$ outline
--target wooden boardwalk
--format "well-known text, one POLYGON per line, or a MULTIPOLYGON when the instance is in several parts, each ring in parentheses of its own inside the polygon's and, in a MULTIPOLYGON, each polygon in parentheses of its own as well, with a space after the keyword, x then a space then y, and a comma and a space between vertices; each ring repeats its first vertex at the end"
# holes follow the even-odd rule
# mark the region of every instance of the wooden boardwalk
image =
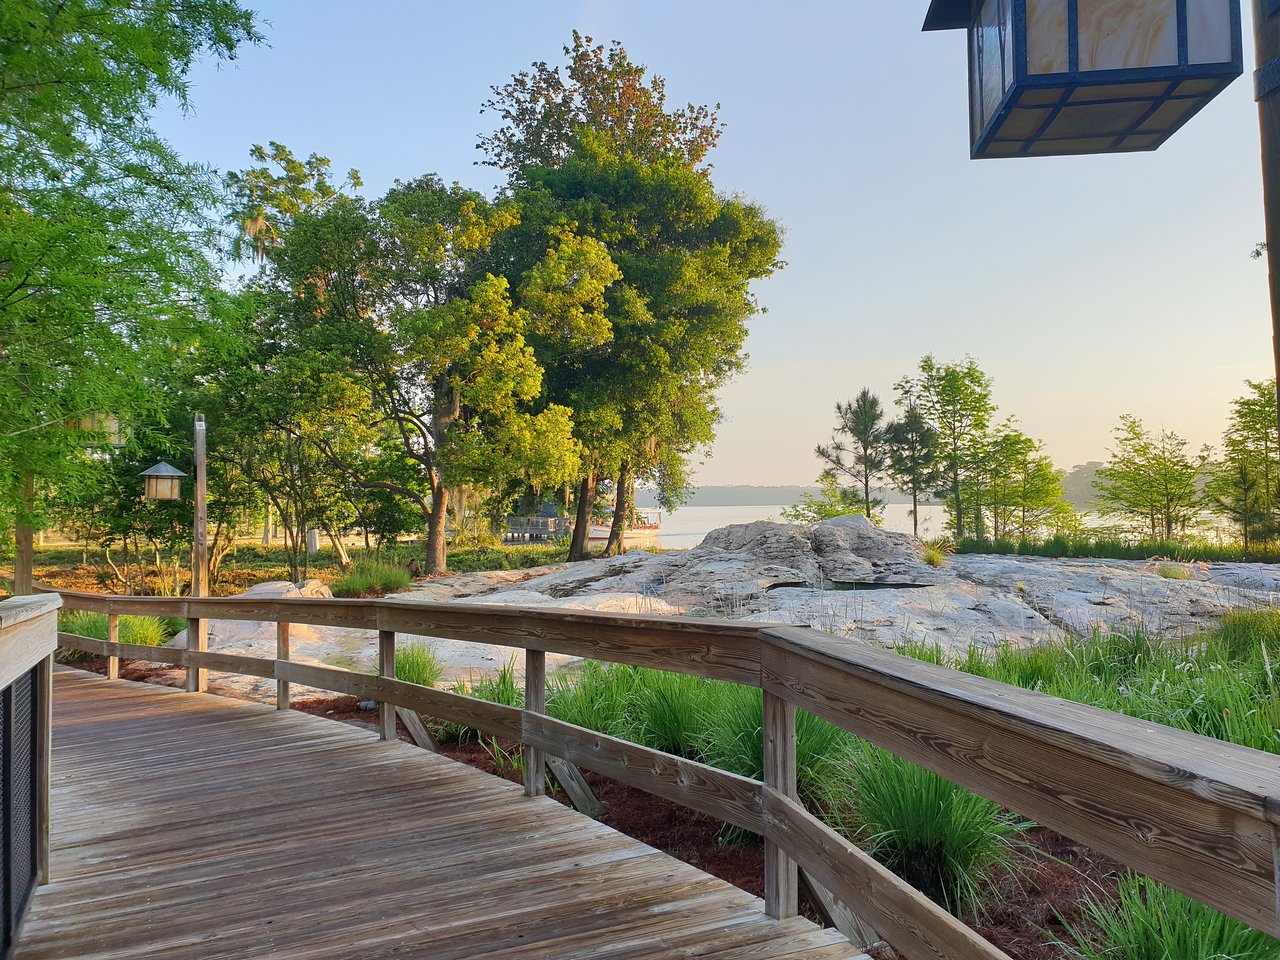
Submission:
POLYGON ((55 677, 52 883, 39 890, 13 960, 122 960, 126 958, 319 960, 323 958, 602 958, 852 958, 860 955, 842 936, 799 918, 778 922, 764 917, 761 900, 545 798, 528 799, 512 784, 401 742, 379 742, 374 734, 293 711, 278 713, 265 706, 96 677, 60 668, 55 677))

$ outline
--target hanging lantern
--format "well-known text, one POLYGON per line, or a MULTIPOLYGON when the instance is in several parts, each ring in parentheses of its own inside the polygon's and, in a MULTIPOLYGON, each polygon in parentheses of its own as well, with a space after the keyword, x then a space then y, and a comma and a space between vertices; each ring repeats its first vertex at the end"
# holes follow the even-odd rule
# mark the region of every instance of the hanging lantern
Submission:
POLYGON ((162 462, 139 474, 145 479, 144 499, 150 501, 174 501, 180 499, 180 480, 188 475, 166 462, 162 462))
POLYGON ((1240 0, 932 0, 924 30, 966 29, 968 33, 972 158, 1066 155, 1154 150, 1243 72, 1240 0))

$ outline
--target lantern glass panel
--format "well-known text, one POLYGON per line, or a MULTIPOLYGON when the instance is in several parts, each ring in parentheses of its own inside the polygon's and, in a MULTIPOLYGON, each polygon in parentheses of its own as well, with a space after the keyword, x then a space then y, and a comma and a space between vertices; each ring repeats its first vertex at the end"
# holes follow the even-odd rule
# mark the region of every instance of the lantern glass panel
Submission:
POLYGON ((1069 55, 1068 0, 1027 0, 1027 73, 1035 75, 1066 73, 1070 68, 1069 55))
POLYGON ((1232 58, 1232 19, 1230 13, 1230 0, 1187 0, 1188 37, 1188 61, 1193 64, 1226 62, 1232 58))
POLYGON ((980 74, 982 87, 983 127, 988 124, 998 108, 1004 92, 1003 69, 1003 55, 1000 44, 999 0, 985 0, 981 11, 978 44, 980 63, 980 74))
POLYGON ((1158 66, 1177 65, 1178 58, 1177 0, 1078 0, 1078 70, 1083 71, 1143 68, 1158 66))

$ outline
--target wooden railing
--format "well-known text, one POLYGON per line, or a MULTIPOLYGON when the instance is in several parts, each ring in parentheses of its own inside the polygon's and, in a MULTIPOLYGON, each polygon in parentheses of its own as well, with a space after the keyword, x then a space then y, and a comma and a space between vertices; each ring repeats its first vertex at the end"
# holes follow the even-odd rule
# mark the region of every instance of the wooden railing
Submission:
POLYGON ((0 958, 8 957, 36 885, 49 881, 51 698, 52 663, 57 644, 57 610, 62 604, 57 596, 23 596, 0 601, 0 904, 0 958))
POLYGON ((288 684, 301 684, 380 701, 384 737, 394 736, 394 710, 398 707, 519 741, 525 752, 526 793, 541 792, 547 755, 600 773, 760 835, 765 840, 766 910, 776 918, 796 912, 798 869, 832 899, 910 957, 1002 958, 1004 954, 807 811, 796 797, 795 708, 806 710, 1272 935, 1280 935, 1280 757, 960 673, 878 650, 851 646, 813 630, 718 621, 514 607, 405 601, 122 598, 63 592, 66 607, 118 615, 160 615, 202 619, 262 620, 280 623, 276 659, 121 644, 60 635, 62 646, 112 658, 129 658, 269 678, 278 682, 278 706, 288 707, 288 684), (763 690, 764 780, 757 781, 556 720, 545 713, 545 652, 633 664, 740 683, 763 690), (393 679, 395 633, 502 644, 527 650, 525 708, 490 703, 393 679), (379 630, 378 676, 289 661, 289 622, 379 630))

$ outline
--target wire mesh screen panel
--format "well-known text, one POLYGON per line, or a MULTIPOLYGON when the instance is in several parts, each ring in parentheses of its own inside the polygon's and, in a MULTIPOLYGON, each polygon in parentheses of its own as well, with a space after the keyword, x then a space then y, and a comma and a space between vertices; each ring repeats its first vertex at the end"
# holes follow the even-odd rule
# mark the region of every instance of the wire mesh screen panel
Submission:
POLYGON ((0 694, 0 774, 3 778, 2 787, 3 855, 0 859, 0 889, 3 895, 3 916, 0 920, 0 960, 9 956, 18 929, 34 891, 37 879, 36 838, 37 741, 36 726, 39 710, 36 671, 32 670, 20 677, 0 694))

